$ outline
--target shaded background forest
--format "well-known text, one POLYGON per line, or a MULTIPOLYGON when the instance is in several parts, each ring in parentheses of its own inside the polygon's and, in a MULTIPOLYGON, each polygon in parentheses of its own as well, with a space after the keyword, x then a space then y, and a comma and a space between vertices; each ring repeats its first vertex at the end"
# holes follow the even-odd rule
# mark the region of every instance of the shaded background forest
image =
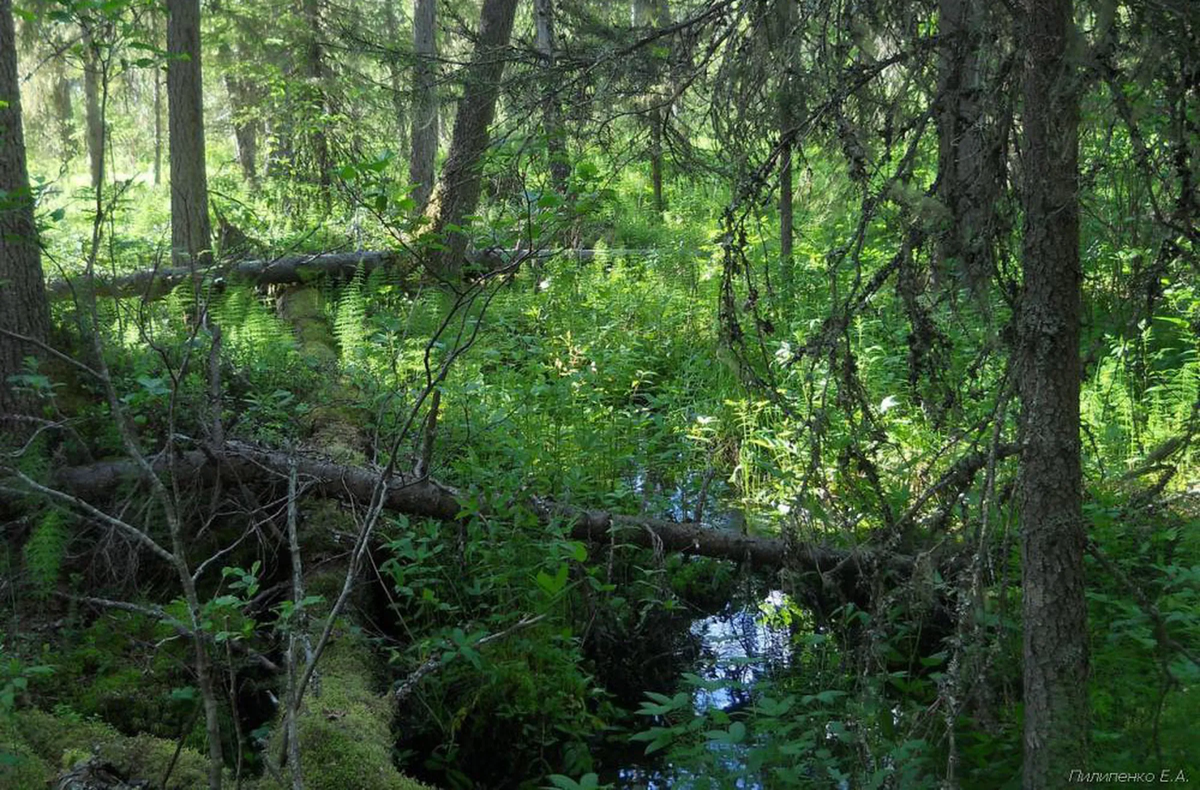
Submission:
POLYGON ((101 788, 107 772, 165 787, 768 787, 1058 787, 1119 771, 1196 780, 1200 637, 1200 223, 1200 9, 1187 0, 927 0, 482 0, 169 0, 3 0, 0 277, 0 528, 5 536, 0 579, 0 785, 35 789, 66 774, 101 788), (731 655, 713 635, 719 619, 741 639, 731 655))

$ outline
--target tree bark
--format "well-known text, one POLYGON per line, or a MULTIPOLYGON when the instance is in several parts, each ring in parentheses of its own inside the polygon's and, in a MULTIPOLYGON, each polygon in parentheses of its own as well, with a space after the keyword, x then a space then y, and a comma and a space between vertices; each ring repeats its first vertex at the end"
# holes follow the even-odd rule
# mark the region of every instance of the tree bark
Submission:
POLYGON ((994 244, 997 231, 995 209, 1002 187, 1001 126, 998 119, 988 117, 981 77, 985 59, 984 37, 988 32, 985 0, 939 0, 939 76, 935 115, 938 131, 938 193, 949 214, 949 220, 938 238, 939 274, 962 276, 974 291, 990 281, 994 268, 994 244))
POLYGON ((431 251, 428 267, 435 276, 451 282, 459 279, 469 239, 464 229, 477 207, 481 191, 481 168, 489 140, 489 129, 494 117, 506 62, 505 52, 511 35, 518 0, 485 0, 481 12, 478 40, 470 64, 466 67, 464 92, 457 111, 449 156, 425 213, 431 220, 431 232, 440 237, 441 248, 431 251))
POLYGON ((325 88, 326 73, 323 49, 321 43, 320 0, 303 0, 303 14, 308 27, 305 54, 306 75, 309 83, 312 131, 310 139, 321 197, 327 212, 331 205, 332 171, 328 140, 325 130, 327 107, 325 88))
MULTIPOLYGON (((0 253, 0 328, 44 342, 49 335, 50 323, 34 215, 34 203, 28 176, 23 129, 12 0, 0 0, 0 102, 0 189, 0 253)), ((27 404, 8 382, 8 377, 22 371, 24 356, 38 353, 38 349, 0 333, 0 415, 23 411, 27 404)))
POLYGON ((414 187, 413 196, 418 214, 424 212, 434 187, 434 168, 438 145, 438 115, 439 107, 436 80, 437 58, 436 35, 436 0, 415 0, 413 24, 414 50, 416 58, 413 84, 410 174, 410 180, 414 187))
POLYGON ((1018 321, 1022 457, 1017 497, 1021 522, 1024 646, 1024 786, 1027 790, 1065 786, 1069 770, 1085 768, 1088 739, 1088 639, 1084 590, 1085 532, 1081 508, 1080 373, 1081 267, 1079 257, 1078 154, 1079 98, 1074 69, 1066 53, 1073 26, 1071 0, 1026 0, 1024 99, 1024 191, 1023 288, 1018 321))
POLYGON ((220 52, 223 60, 228 64, 223 75, 223 81, 229 98, 236 154, 245 181, 254 188, 258 183, 257 161, 258 157, 258 120, 253 116, 255 105, 253 93, 247 80, 236 73, 236 65, 242 57, 241 53, 230 47, 228 43, 222 42, 220 52))
MULTIPOLYGON (((409 148, 409 129, 408 108, 403 87, 403 71, 400 59, 393 53, 388 56, 387 66, 389 74, 393 114, 396 124, 396 137, 399 149, 404 150, 409 148)), ((397 8, 398 0, 384 0, 385 31, 387 39, 394 47, 400 38, 400 23, 397 8)))
POLYGON ((163 80, 161 69, 156 68, 154 74, 154 149, 153 182, 155 186, 161 185, 162 176, 163 127, 162 120, 163 80))
MULTIPOLYGON (((670 108, 662 106, 658 96, 652 93, 650 101, 654 103, 649 109, 645 116, 650 128, 650 150, 649 150, 653 204, 656 214, 660 216, 666 209, 663 180, 663 142, 666 125, 670 115, 670 108)), ((633 0, 631 16, 635 26, 653 25, 659 28, 670 24, 670 13, 669 0, 633 0)))
POLYGON ((167 70, 172 234, 172 259, 175 266, 204 263, 211 258, 211 227, 208 213, 200 38, 200 0, 169 0, 167 38, 169 58, 167 70))
POLYGON ((546 137, 548 162, 553 188, 560 194, 566 194, 570 169, 562 120, 562 110, 558 95, 558 86, 555 72, 556 60, 556 41, 553 0, 535 0, 536 46, 544 72, 543 87, 543 131, 546 137))
POLYGON ((794 46, 792 42, 792 35, 797 22, 795 3, 791 0, 777 0, 775 8, 777 31, 776 46, 781 65, 777 107, 780 139, 779 192, 780 262, 781 280, 786 288, 791 286, 793 273, 794 211, 793 156, 796 116, 794 105, 794 46))
POLYGON ((52 63, 54 76, 53 103, 55 110, 60 158, 64 172, 76 152, 73 138, 73 126, 74 122, 71 92, 71 81, 65 73, 65 61, 61 58, 55 58, 52 63))
POLYGON ((103 184, 105 163, 104 159, 105 123, 101 106, 101 85, 103 65, 100 60, 95 41, 90 33, 85 33, 83 41, 84 45, 84 75, 87 148, 89 154, 90 176, 92 189, 98 191, 103 184))

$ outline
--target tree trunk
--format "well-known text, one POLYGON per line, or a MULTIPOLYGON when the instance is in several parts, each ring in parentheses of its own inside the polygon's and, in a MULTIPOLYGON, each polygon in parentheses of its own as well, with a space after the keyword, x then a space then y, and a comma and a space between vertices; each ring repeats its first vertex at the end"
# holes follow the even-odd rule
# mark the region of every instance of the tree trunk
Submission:
POLYGON ((161 69, 156 68, 154 72, 154 151, 153 182, 155 186, 161 185, 162 169, 163 134, 162 119, 163 79, 161 69))
MULTIPOLYGON (((50 324, 33 209, 33 199, 29 183, 23 134, 14 24, 11 0, 0 0, 0 97, 6 102, 0 105, 0 194, 5 196, 0 207, 0 301, 0 328, 44 342, 48 338, 50 324)), ((24 410, 27 405, 8 382, 8 377, 22 371, 24 356, 37 354, 39 349, 0 333, 0 416, 24 410)))
POLYGON ((94 42, 90 34, 85 33, 84 38, 84 81, 85 89, 87 145, 89 156, 91 187, 97 191, 102 187, 104 175, 104 154, 105 126, 101 104, 101 95, 102 65, 94 42))
POLYGON ((168 52, 167 85, 168 89, 172 235, 172 258, 175 266, 204 262, 211 257, 211 229, 208 215, 200 39, 200 0, 168 0, 168 52))
POLYGON ((653 203, 656 214, 661 215, 666 209, 663 187, 663 151, 662 146, 665 112, 664 108, 656 108, 651 111, 650 117, 651 129, 651 145, 650 156, 653 203))
POLYGON ((226 43, 222 42, 220 52, 222 58, 228 65, 224 73, 223 79, 230 102, 236 153, 245 181, 253 187, 258 185, 257 159, 258 155, 258 121, 253 116, 255 104, 250 87, 246 79, 236 74, 236 65, 242 56, 236 52, 226 43))
MULTIPOLYGON (((311 283, 317 276, 345 282, 361 270, 366 274, 380 268, 394 267, 403 271, 405 266, 411 267, 411 258, 395 251, 357 251, 353 252, 286 256, 270 260, 245 259, 238 262, 201 269, 193 267, 170 267, 144 270, 112 278, 97 277, 91 283, 79 277, 52 281, 47 287, 48 298, 52 301, 72 299, 89 289, 97 297, 135 298, 150 301, 163 297, 182 284, 195 279, 223 277, 235 282, 250 283, 258 286, 311 283)), ((465 260, 487 270, 525 260, 537 264, 562 255, 582 264, 600 258, 609 260, 632 256, 644 258, 650 254, 663 252, 656 249, 548 249, 532 251, 524 249, 488 250, 469 252, 465 260)), ((697 258, 707 258, 709 253, 702 248, 690 253, 697 258)))
POLYGON ((328 212, 331 202, 331 163, 328 140, 325 130, 327 107, 325 91, 325 75, 324 56, 321 43, 320 0, 303 0, 303 12, 308 27, 305 57, 306 75, 309 81, 311 113, 313 113, 311 143, 321 197, 328 212))
MULTIPOLYGON (((396 124, 396 137, 399 150, 406 150, 409 146, 409 130, 408 109, 405 97, 403 71, 400 59, 394 53, 388 55, 387 65, 389 74, 393 114, 396 124)), ((400 39, 400 24, 396 6, 399 0, 384 0, 385 32, 387 39, 393 47, 400 39)))
POLYGON ((432 251, 428 265, 435 276, 448 280, 458 280, 468 245, 468 234, 463 230, 469 216, 475 212, 481 191, 481 166, 489 141, 489 128, 493 120, 506 62, 505 53, 513 25, 518 0, 485 0, 482 8, 478 40, 471 62, 466 68, 464 92, 457 111, 450 151, 442 176, 438 181, 426 211, 431 220, 431 231, 442 236, 442 248, 432 251))
POLYGON ((543 131, 546 137, 547 151, 551 181, 555 190, 561 194, 566 194, 570 165, 566 149, 561 106, 558 96, 558 79, 555 73, 556 59, 556 43, 553 0, 535 0, 536 46, 544 73, 543 88, 543 131))
POLYGON ((438 99, 436 81, 436 0, 415 0, 413 25, 414 47, 416 58, 413 85, 410 173, 410 180, 414 187, 413 196, 417 213, 424 212, 432 192, 434 183, 434 168, 438 145, 438 99))
POLYGON ((994 268, 993 244, 996 236, 995 206, 1001 192, 1002 171, 998 120, 989 120, 981 80, 983 41, 988 30, 984 0, 939 0, 939 63, 938 94, 935 111, 939 140, 938 167, 939 197, 950 213, 950 221, 938 240, 939 275, 961 275, 974 291, 989 282, 994 268))
POLYGON ((56 58, 52 61, 54 74, 53 103, 55 110, 60 158, 64 172, 75 154, 75 147, 73 139, 73 108, 71 94, 71 81, 65 73, 65 64, 63 58, 56 58))
POLYGON ((778 0, 775 8, 777 31, 775 48, 779 55, 782 71, 780 75, 777 107, 780 139, 779 193, 780 263, 781 280, 786 288, 791 286, 793 271, 794 214, 793 157, 796 112, 794 106, 794 47, 792 41, 792 33, 797 22, 795 4, 792 0, 778 0))
MULTIPOLYGON (((645 116, 650 128, 650 148, 649 152, 653 202, 656 214, 660 216, 666 208, 663 184, 663 140, 667 123, 670 116, 670 107, 662 106, 658 91, 651 91, 650 101, 654 104, 649 109, 645 116)), ((668 0, 634 0, 631 12, 632 21, 635 26, 651 25, 660 27, 670 23, 670 9, 668 0)))
POLYGON ((1022 448, 1018 501, 1020 511, 1024 641, 1024 789, 1029 790, 1064 786, 1069 770, 1085 768, 1088 737, 1088 639, 1084 590, 1085 533, 1081 509, 1080 374, 1081 267, 1079 258, 1078 155, 1079 102, 1074 71, 1066 53, 1072 27, 1072 0, 1026 0, 1024 99, 1024 191, 1023 288, 1018 324, 1022 448))

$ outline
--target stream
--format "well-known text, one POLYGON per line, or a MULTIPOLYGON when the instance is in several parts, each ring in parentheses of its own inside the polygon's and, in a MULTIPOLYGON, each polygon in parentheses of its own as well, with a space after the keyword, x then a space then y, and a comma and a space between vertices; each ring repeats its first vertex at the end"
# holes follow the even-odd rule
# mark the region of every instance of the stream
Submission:
MULTIPOLYGON (((691 666, 682 667, 680 675, 691 673, 705 681, 692 689, 691 696, 693 709, 698 714, 717 709, 731 711, 749 705, 752 685, 772 670, 787 666, 791 634, 771 614, 785 604, 784 593, 773 589, 764 596, 732 601, 722 613, 694 618, 687 630, 700 644, 699 655, 691 666)), ((632 742, 625 747, 608 749, 598 756, 602 765, 600 780, 620 790, 667 790, 692 784, 698 777, 684 766, 671 764, 661 753, 645 755, 643 742, 632 742)), ((746 746, 713 745, 709 748, 720 749, 721 759, 733 774, 744 773, 746 746)), ((757 781, 740 779, 735 786, 751 790, 762 787, 757 781)))

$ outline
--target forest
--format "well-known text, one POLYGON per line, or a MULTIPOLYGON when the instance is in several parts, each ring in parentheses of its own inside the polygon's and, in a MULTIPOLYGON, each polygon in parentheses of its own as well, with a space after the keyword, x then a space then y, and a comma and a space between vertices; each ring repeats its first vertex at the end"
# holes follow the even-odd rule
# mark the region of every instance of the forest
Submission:
POLYGON ((1179 0, 0 0, 0 788, 16 790, 660 790, 664 788, 1023 789, 1200 783, 1200 2, 1179 0))

